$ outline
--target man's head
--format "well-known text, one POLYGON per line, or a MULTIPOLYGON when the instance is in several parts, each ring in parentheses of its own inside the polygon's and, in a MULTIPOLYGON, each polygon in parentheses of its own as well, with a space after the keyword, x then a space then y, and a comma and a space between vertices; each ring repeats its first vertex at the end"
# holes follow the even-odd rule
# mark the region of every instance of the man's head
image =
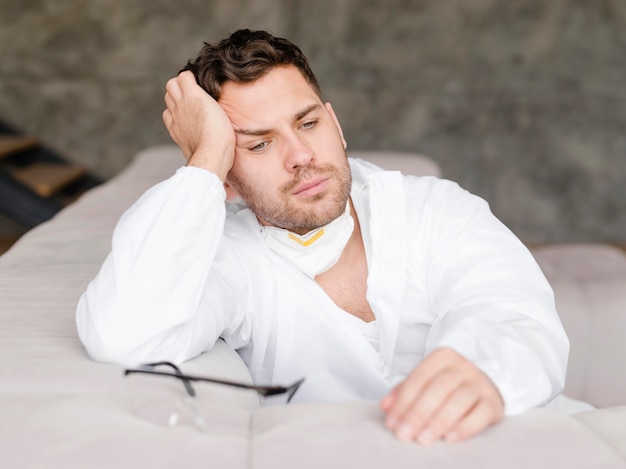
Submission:
POLYGON ((291 65, 298 69, 308 83, 321 98, 321 91, 317 80, 310 67, 307 59, 298 46, 287 39, 276 37, 265 31, 252 31, 248 29, 242 29, 233 33, 228 37, 214 44, 205 43, 197 57, 189 61, 182 71, 191 70, 194 74, 199 85, 211 96, 216 100, 220 101, 222 85, 228 81, 241 84, 253 82, 267 73, 275 67, 291 65))
POLYGON ((225 181, 225 187, 229 198, 240 196, 263 224, 283 228, 302 234, 328 223, 344 213, 350 193, 351 179, 342 130, 330 104, 322 101, 319 85, 312 72, 305 57, 296 45, 284 39, 276 38, 268 33, 240 30, 217 44, 205 44, 198 57, 186 66, 193 72, 200 86, 220 104, 232 124, 236 138, 234 162, 225 181))

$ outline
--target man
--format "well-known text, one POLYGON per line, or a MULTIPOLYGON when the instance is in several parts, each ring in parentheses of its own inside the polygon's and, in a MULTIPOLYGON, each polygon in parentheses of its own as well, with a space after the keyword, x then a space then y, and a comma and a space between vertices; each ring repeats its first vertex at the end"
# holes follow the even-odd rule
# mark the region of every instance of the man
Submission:
POLYGON ((212 348, 219 336, 240 352, 256 382, 287 382, 307 376, 295 400, 380 399, 387 427, 403 440, 415 440, 427 446, 440 439, 455 441, 470 437, 504 417, 548 402, 562 389, 569 345, 555 310, 551 289, 527 250, 490 212, 486 203, 446 180, 402 176, 347 157, 342 130, 330 104, 324 103, 316 80, 298 46, 260 31, 240 30, 218 44, 207 44, 177 77, 168 82, 163 118, 173 140, 180 146, 188 163, 172 177, 149 190, 121 219, 113 235, 113 250, 79 302, 77 320, 80 337, 93 359, 129 363, 163 360, 184 361, 212 348), (225 199, 238 199, 246 204, 224 204, 225 199))

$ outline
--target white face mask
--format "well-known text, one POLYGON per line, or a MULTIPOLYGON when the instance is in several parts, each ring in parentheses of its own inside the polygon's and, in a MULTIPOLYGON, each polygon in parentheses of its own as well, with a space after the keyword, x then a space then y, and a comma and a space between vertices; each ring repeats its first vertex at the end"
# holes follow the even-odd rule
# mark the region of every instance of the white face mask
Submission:
POLYGON ((270 249, 290 261, 311 278, 328 270, 338 261, 354 229, 354 220, 350 216, 349 201, 344 213, 328 224, 301 236, 284 229, 270 226, 263 226, 260 234, 270 249))

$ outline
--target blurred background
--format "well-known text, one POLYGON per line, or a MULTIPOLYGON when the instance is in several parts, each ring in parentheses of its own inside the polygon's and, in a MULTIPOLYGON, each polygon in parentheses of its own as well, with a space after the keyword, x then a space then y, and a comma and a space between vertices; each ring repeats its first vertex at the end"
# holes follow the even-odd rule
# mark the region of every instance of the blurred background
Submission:
MULTIPOLYGON (((620 0, 339 0, 311 2, 302 0, 0 0, 0 121, 22 133, 36 137, 44 145, 103 181, 121 171, 141 148, 170 141, 161 120, 165 82, 198 52, 204 41, 216 41, 238 28, 264 29, 297 42, 310 59, 326 99, 332 103, 342 125, 350 150, 368 149, 417 152, 430 156, 442 167, 444 176, 487 199, 496 215, 528 244, 568 241, 626 242, 626 1, 620 0)), ((24 228, 0 214, 0 236, 23 232, 24 228)))

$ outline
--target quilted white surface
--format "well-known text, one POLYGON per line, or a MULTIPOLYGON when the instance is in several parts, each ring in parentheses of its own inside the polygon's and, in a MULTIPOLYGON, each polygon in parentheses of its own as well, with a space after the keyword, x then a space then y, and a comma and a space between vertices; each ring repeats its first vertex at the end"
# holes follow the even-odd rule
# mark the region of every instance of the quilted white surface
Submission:
MULTIPOLYGON (((0 261, 0 459, 4 468, 161 468, 182 467, 275 468, 418 467, 441 468, 471 467, 492 468, 621 468, 626 466, 626 407, 612 407, 570 417, 542 409, 510 418, 470 441, 458 444, 438 444, 431 448, 397 442, 384 427, 376 403, 366 402, 311 404, 259 409, 254 395, 222 388, 203 395, 201 400, 209 415, 209 431, 203 434, 189 427, 170 428, 147 421, 132 413, 121 367, 90 362, 77 338, 73 314, 79 296, 109 250, 111 230, 122 212, 148 187, 171 174, 183 161, 175 147, 165 146, 144 151, 129 168, 112 181, 92 191, 56 217, 25 235, 0 261)), ((626 355, 626 259, 622 253, 603 246, 580 245, 545 247, 534 252, 555 288, 559 310, 573 343, 568 390, 573 397, 588 399, 598 405, 626 404, 623 359, 626 355)), ((186 372, 250 380, 248 372, 236 353, 220 342, 213 351, 183 365, 186 372)), ((378 155, 380 163, 411 164, 409 172, 439 173, 433 161, 417 158, 412 162, 399 155, 378 155)))

